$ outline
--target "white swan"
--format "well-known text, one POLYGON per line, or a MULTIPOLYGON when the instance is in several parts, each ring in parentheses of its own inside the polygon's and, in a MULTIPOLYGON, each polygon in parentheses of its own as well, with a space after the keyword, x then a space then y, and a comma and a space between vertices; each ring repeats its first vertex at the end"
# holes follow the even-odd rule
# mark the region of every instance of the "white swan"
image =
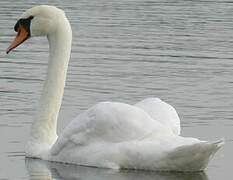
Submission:
POLYGON ((55 7, 43 5, 34 7, 26 11, 15 25, 15 29, 18 33, 15 39, 7 50, 7 54, 13 49, 30 37, 35 36, 47 36, 49 43, 49 60, 47 78, 43 90, 38 113, 32 125, 30 139, 26 148, 26 156, 53 161, 108 168, 126 168, 156 170, 193 171, 199 171, 205 169, 210 159, 223 144, 222 140, 212 143, 192 138, 180 137, 180 120, 174 108, 168 104, 156 98, 149 98, 134 105, 112 102, 105 102, 99 103, 81 114, 70 123, 58 137, 56 132, 57 124, 57 117, 61 104, 65 83, 66 75, 71 49, 72 33, 70 25, 63 11, 55 7))

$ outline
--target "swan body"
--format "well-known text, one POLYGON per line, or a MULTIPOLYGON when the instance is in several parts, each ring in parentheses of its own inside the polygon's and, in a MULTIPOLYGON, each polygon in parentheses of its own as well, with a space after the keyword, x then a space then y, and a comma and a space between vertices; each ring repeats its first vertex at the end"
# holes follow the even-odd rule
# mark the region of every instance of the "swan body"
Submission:
MULTIPOLYGON (((201 170, 205 168, 210 158, 220 146, 218 143, 213 144, 205 142, 192 138, 184 138, 173 133, 172 130, 153 118, 142 109, 128 104, 111 102, 101 102, 81 114, 68 125, 52 147, 48 160, 65 162, 83 165, 118 169, 120 168, 158 170, 175 170, 190 171, 201 170)), ((155 99, 148 99, 145 101, 152 101, 155 99)))
POLYGON ((67 69, 70 55, 72 38, 72 33, 70 25, 63 11, 55 7, 43 5, 31 8, 25 12, 15 26, 15 30, 19 33, 15 40, 7 50, 9 52, 29 37, 34 36, 47 36, 49 43, 49 59, 47 77, 44 85, 37 115, 32 125, 30 139, 26 147, 26 156, 36 158, 40 158, 45 160, 91 166, 117 169, 122 168, 156 170, 191 171, 200 171, 206 168, 209 161, 218 149, 223 145, 223 141, 212 142, 201 141, 194 138, 180 137, 180 120, 175 109, 170 105, 163 101, 157 98, 149 98, 132 105, 114 102, 102 102, 95 105, 78 116, 70 123, 58 137, 56 132, 57 122, 57 118, 61 104, 65 83, 67 69))

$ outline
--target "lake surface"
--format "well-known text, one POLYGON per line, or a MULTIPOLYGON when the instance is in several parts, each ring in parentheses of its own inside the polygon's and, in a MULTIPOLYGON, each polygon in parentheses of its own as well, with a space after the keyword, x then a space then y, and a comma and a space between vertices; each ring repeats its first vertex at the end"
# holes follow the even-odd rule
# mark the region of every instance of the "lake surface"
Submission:
POLYGON ((198 1, 174 0, 165 1, 161 0, 90 0, 70 0, 62 1, 28 0, 16 1, 0 1, 0 125, 0 180, 17 179, 89 179, 113 179, 117 180, 136 179, 183 180, 181 179, 206 180, 228 179, 232 178, 233 124, 233 1, 227 0, 203 0, 198 1), (223 148, 210 163, 205 173, 193 173, 189 174, 175 173, 128 171, 117 171, 60 164, 36 160, 24 159, 24 147, 29 135, 29 131, 46 74, 48 47, 46 38, 35 38, 29 40, 8 55, 5 54, 5 50, 15 35, 13 28, 15 23, 25 9, 39 4, 50 4, 55 5, 65 10, 73 28, 73 44, 64 97, 59 117, 59 132, 79 113, 100 101, 118 101, 133 104, 147 97, 159 97, 174 106, 178 112, 181 119, 182 129, 182 135, 195 137, 205 140, 216 140, 225 136, 226 144, 223 148))

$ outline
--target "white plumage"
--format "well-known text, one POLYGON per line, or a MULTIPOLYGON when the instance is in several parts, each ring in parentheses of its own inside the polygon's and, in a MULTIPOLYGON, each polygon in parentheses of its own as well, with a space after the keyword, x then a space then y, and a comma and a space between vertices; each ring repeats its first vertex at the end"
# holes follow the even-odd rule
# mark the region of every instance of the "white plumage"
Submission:
MULTIPOLYGON (((122 103, 106 102, 102 102, 89 109, 81 114, 68 125, 53 146, 51 150, 50 160, 65 162, 83 165, 110 168, 125 168, 136 169, 159 170, 195 171, 202 170, 206 167, 211 157, 217 150, 222 143, 210 143, 191 138, 185 138, 175 134, 170 127, 177 125, 177 120, 174 124, 164 125, 155 119, 143 110, 137 107, 122 103)), ((167 106, 165 117, 174 117, 178 117, 174 110, 171 106, 160 100, 152 98, 150 98, 138 103, 146 109, 146 105, 159 104, 164 108, 167 106)), ((154 110, 160 110, 157 106, 154 110)), ((153 109, 150 105, 148 108, 153 109)))
POLYGON ((99 103, 77 116, 64 130, 57 139, 56 129, 57 123, 57 118, 61 103, 65 84, 66 73, 70 56, 72 33, 69 23, 63 11, 57 8, 50 6, 38 6, 28 10, 23 14, 23 18, 33 16, 31 23, 31 36, 45 35, 48 38, 50 47, 50 56, 47 76, 40 103, 40 108, 32 126, 30 139, 26 148, 26 155, 29 157, 34 157, 52 161, 108 168, 125 168, 155 170, 194 171, 199 171, 204 169, 214 154, 223 144, 222 140, 217 142, 211 143, 193 138, 180 137, 180 120, 175 109, 172 106, 157 98, 148 98, 134 105, 114 102, 103 102, 99 103))

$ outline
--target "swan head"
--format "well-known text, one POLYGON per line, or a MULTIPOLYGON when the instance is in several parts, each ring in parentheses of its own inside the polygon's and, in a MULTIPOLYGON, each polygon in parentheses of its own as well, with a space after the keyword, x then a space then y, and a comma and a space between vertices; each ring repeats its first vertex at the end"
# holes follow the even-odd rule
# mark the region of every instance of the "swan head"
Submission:
POLYGON ((16 23, 14 27, 14 29, 17 33, 16 37, 15 38, 9 47, 7 48, 6 53, 8 53, 15 48, 31 37, 36 36, 47 36, 50 34, 55 32, 57 28, 57 25, 61 19, 67 18, 65 16, 65 15, 64 11, 54 6, 42 5, 38 6, 36 6, 27 10, 23 13, 21 17, 16 23))

